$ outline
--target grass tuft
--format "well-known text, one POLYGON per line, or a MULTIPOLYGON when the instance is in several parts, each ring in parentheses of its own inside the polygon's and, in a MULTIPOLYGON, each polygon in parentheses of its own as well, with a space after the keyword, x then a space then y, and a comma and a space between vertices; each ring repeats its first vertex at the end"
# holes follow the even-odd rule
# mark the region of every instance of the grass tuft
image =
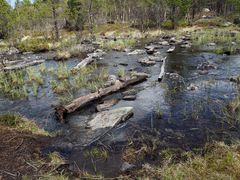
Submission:
POLYGON ((29 120, 25 118, 20 115, 16 114, 6 113, 8 114, 1 115, 0 118, 0 125, 8 127, 13 128, 19 131, 25 131, 32 132, 33 134, 46 135, 50 135, 44 130, 39 128, 35 123, 35 122, 29 120))

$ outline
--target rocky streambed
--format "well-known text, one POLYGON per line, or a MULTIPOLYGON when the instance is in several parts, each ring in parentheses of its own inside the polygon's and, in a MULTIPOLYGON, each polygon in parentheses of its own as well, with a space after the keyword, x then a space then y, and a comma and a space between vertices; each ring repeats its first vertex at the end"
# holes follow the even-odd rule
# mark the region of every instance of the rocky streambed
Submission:
MULTIPOLYGON (((102 174, 107 177, 113 177, 122 172, 146 163, 156 163, 162 158, 159 150, 171 148, 181 151, 190 150, 202 147, 208 141, 224 141, 228 143, 240 136, 237 122, 230 121, 226 105, 238 96, 238 87, 236 83, 230 81, 230 77, 238 77, 240 70, 240 55, 225 56, 212 53, 200 52, 191 47, 190 37, 185 35, 179 43, 174 37, 165 37, 159 42, 152 43, 141 49, 126 49, 122 51, 108 51, 103 57, 96 61, 98 67, 107 69, 110 76, 113 80, 118 76, 123 76, 128 72, 143 72, 150 75, 146 81, 126 88, 98 100, 68 115, 65 119, 67 123, 61 124, 56 121, 54 106, 60 103, 58 97, 54 94, 49 86, 50 77, 46 75, 38 95, 34 97, 31 93, 28 97, 21 100, 12 100, 2 95, 0 101, 0 113, 16 112, 36 121, 42 127, 50 131, 60 131, 62 135, 52 146, 44 150, 44 152, 58 151, 69 160, 69 169, 74 170, 79 169, 102 174), (159 76, 163 62, 165 62, 164 77, 162 81, 158 82, 159 76), (111 121, 111 124, 105 123, 111 121)), ((70 70, 79 64, 79 59, 73 58, 66 61, 66 65, 70 70)), ((44 62, 47 69, 59 66, 59 62, 50 59, 44 62)), ((75 98, 91 93, 91 90, 83 89, 72 94, 75 98)), ((38 54, 44 59, 48 59, 45 54, 38 54)), ((34 59, 35 55, 20 55, 29 57, 34 59)), ((39 70, 40 64, 33 67, 39 70)))

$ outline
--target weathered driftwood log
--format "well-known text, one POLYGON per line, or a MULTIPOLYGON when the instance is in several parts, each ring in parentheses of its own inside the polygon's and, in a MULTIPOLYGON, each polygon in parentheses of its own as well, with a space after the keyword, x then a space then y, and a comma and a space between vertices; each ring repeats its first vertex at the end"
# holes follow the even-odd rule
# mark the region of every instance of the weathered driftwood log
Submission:
POLYGON ((23 61, 22 63, 22 61, 19 63, 12 66, 7 66, 2 69, 6 71, 9 70, 15 70, 25 68, 31 66, 37 65, 45 62, 45 60, 35 60, 33 61, 23 61))
POLYGON ((175 46, 171 47, 171 48, 167 50, 167 53, 173 53, 171 52, 175 51, 175 46))
POLYGON ((11 61, 5 60, 7 61, 3 61, 4 65, 7 66, 11 66, 15 65, 26 62, 23 60, 17 60, 11 61))
POLYGON ((88 65, 89 64, 91 64, 95 59, 92 58, 92 57, 88 57, 83 60, 75 67, 72 69, 77 69, 82 68, 88 65))
POLYGON ((105 55, 105 52, 103 50, 99 49, 96 50, 96 51, 87 55, 88 57, 81 61, 77 66, 73 68, 73 70, 76 69, 82 68, 88 65, 89 64, 90 64, 96 60, 100 59, 101 57, 105 55))
POLYGON ((147 79, 148 75, 149 74, 141 73, 136 73, 136 74, 130 77, 129 76, 121 79, 123 81, 117 80, 115 84, 109 87, 101 89, 94 93, 89 94, 85 96, 80 97, 72 101, 70 104, 62 106, 59 106, 55 108, 57 118, 58 118, 61 123, 64 123, 64 119, 65 115, 66 115, 73 112, 82 107, 83 107, 93 101, 101 98, 116 92, 127 87, 127 86, 141 82, 147 79))
POLYGON ((163 63, 161 67, 160 75, 159 76, 158 81, 161 82, 165 74, 166 58, 163 58, 163 63))

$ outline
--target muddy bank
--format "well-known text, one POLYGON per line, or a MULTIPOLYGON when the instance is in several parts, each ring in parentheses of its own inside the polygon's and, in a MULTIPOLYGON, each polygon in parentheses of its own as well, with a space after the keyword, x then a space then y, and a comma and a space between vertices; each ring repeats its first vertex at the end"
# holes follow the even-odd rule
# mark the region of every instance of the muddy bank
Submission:
MULTIPOLYGON (((22 132, 6 127, 0 126, 0 148, 1 152, 0 157, 1 161, 0 166, 0 178, 5 179, 19 179, 23 176, 27 176, 32 177, 38 174, 39 169, 37 169, 34 165, 35 162, 43 158, 41 154, 42 149, 47 148, 45 147, 50 146, 54 139, 46 136, 39 135, 35 135, 29 132, 22 132)), ((47 171, 46 167, 41 167, 44 168, 40 171, 47 171)))

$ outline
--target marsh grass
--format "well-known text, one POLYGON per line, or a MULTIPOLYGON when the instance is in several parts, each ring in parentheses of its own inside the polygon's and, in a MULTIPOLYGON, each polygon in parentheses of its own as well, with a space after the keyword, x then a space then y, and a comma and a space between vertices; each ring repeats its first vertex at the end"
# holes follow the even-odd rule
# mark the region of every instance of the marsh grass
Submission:
POLYGON ((6 113, 8 114, 0 115, 0 125, 8 127, 13 128, 19 131, 28 131, 34 133, 32 134, 49 135, 49 133, 44 130, 39 128, 33 121, 29 120, 22 116, 18 114, 6 113))
POLYGON ((49 45, 49 41, 50 43, 51 41, 44 39, 40 39, 34 38, 32 39, 28 39, 19 43, 18 48, 21 52, 33 52, 37 53, 38 52, 42 52, 47 51, 51 49, 49 45))
POLYGON ((14 71, 6 72, 1 71, 0 74, 0 86, 1 94, 6 96, 12 99, 17 99, 22 97, 26 97, 27 95, 26 87, 24 85, 24 79, 25 73, 21 71, 14 71))
MULTIPOLYGON (((36 179, 46 180, 50 180, 48 179, 55 180, 66 180, 70 179, 64 169, 61 172, 57 169, 66 163, 65 159, 57 152, 53 152, 47 155, 49 156, 45 158, 40 158, 40 157, 36 160, 28 162, 28 164, 30 164, 37 170, 35 175, 33 176, 35 177, 39 177, 36 179)), ((22 179, 25 180, 33 179, 33 177, 31 176, 23 176, 22 179)))
POLYGON ((56 80, 52 80, 50 81, 51 87, 54 93, 59 94, 64 94, 69 93, 71 94, 77 91, 82 88, 84 88, 88 89, 92 91, 96 91, 100 88, 104 86, 104 84, 107 80, 108 76, 108 71, 104 69, 98 69, 98 68, 95 64, 90 66, 89 66, 73 71, 68 70, 64 65, 60 71, 58 71, 57 75, 58 79, 56 80), (58 78, 61 77, 63 78, 58 78))
POLYGON ((157 102, 155 108, 155 112, 156 112, 158 117, 161 118, 162 118, 163 114, 163 110, 162 110, 160 102, 157 102))
POLYGON ((229 102, 225 108, 223 108, 223 112, 225 116, 227 119, 227 123, 228 123, 234 127, 237 125, 239 125, 240 121, 240 96, 236 97, 233 101, 229 102))
POLYGON ((134 39, 121 39, 114 41, 115 40, 107 41, 101 41, 100 46, 101 48, 106 49, 118 49, 120 50, 126 48, 134 47, 136 45, 137 41, 134 39))
POLYGON ((84 157, 87 158, 95 158, 105 160, 109 159, 108 158, 108 153, 104 148, 100 148, 96 147, 89 150, 86 150, 84 153, 84 157))
POLYGON ((41 73, 43 75, 47 73, 47 69, 45 63, 42 63, 40 66, 39 70, 41 73))
POLYGON ((54 153, 50 153, 48 156, 49 162, 50 160, 50 165, 55 166, 59 166, 65 163, 65 161, 60 155, 58 152, 52 152, 54 153))
POLYGON ((198 31, 194 33, 193 34, 192 36, 194 41, 197 45, 208 44, 206 43, 213 42, 219 44, 230 44, 233 42, 240 43, 240 38, 239 40, 240 34, 240 33, 232 32, 231 34, 231 30, 227 29, 203 29, 205 30, 198 31))
POLYGON ((142 169, 136 171, 131 173, 134 178, 140 177, 144 179, 170 179, 168 180, 175 179, 181 180, 188 179, 240 179, 240 158, 239 147, 238 143, 235 145, 228 146, 223 143, 215 143, 213 144, 209 144, 201 151, 206 153, 202 155, 191 152, 183 159, 179 161, 175 162, 172 153, 168 156, 162 156, 164 157, 162 165, 156 166, 145 165, 142 169))
POLYGON ((44 92, 45 88, 44 84, 49 83, 53 93, 63 96, 67 95, 72 94, 83 88, 88 89, 92 91, 96 91, 100 88, 103 87, 108 78, 108 71, 103 68, 98 68, 96 64, 91 65, 80 69, 75 71, 71 71, 67 66, 66 63, 60 63, 57 67, 47 69, 46 65, 42 65, 38 68, 32 67, 25 69, 14 71, 5 72, 3 71, 0 72, 0 90, 1 95, 13 100, 26 98, 30 95, 38 97, 38 94, 44 92))
MULTIPOLYGON (((42 74, 37 72, 37 70, 32 67, 28 68, 27 69, 27 73, 28 79, 30 83, 37 83, 39 85, 43 85, 44 81, 43 80, 42 74)), ((41 70, 40 71, 41 73, 41 70)))
POLYGON ((33 84, 32 88, 33 94, 36 98, 38 95, 39 87, 37 83, 33 83, 33 84))
POLYGON ((60 63, 56 72, 56 75, 59 80, 63 80, 67 79, 71 76, 71 72, 65 63, 60 63))
POLYGON ((203 29, 199 31, 192 33, 192 37, 194 45, 199 46, 206 45, 209 43, 216 43, 216 47, 212 50, 216 53, 221 54, 225 52, 229 52, 229 53, 233 54, 237 53, 238 49, 238 44, 240 44, 240 34, 238 29, 224 28, 220 29, 203 29), (235 43, 237 44, 232 44, 235 43))
POLYGON ((124 77, 126 75, 125 68, 120 68, 117 73, 118 77, 124 77))
POLYGON ((95 27, 94 28, 94 33, 97 34, 104 34, 110 32, 114 32, 116 34, 124 32, 131 32, 137 30, 133 28, 132 29, 131 24, 124 23, 126 24, 118 23, 114 23, 116 24, 109 24, 99 25, 95 27))

